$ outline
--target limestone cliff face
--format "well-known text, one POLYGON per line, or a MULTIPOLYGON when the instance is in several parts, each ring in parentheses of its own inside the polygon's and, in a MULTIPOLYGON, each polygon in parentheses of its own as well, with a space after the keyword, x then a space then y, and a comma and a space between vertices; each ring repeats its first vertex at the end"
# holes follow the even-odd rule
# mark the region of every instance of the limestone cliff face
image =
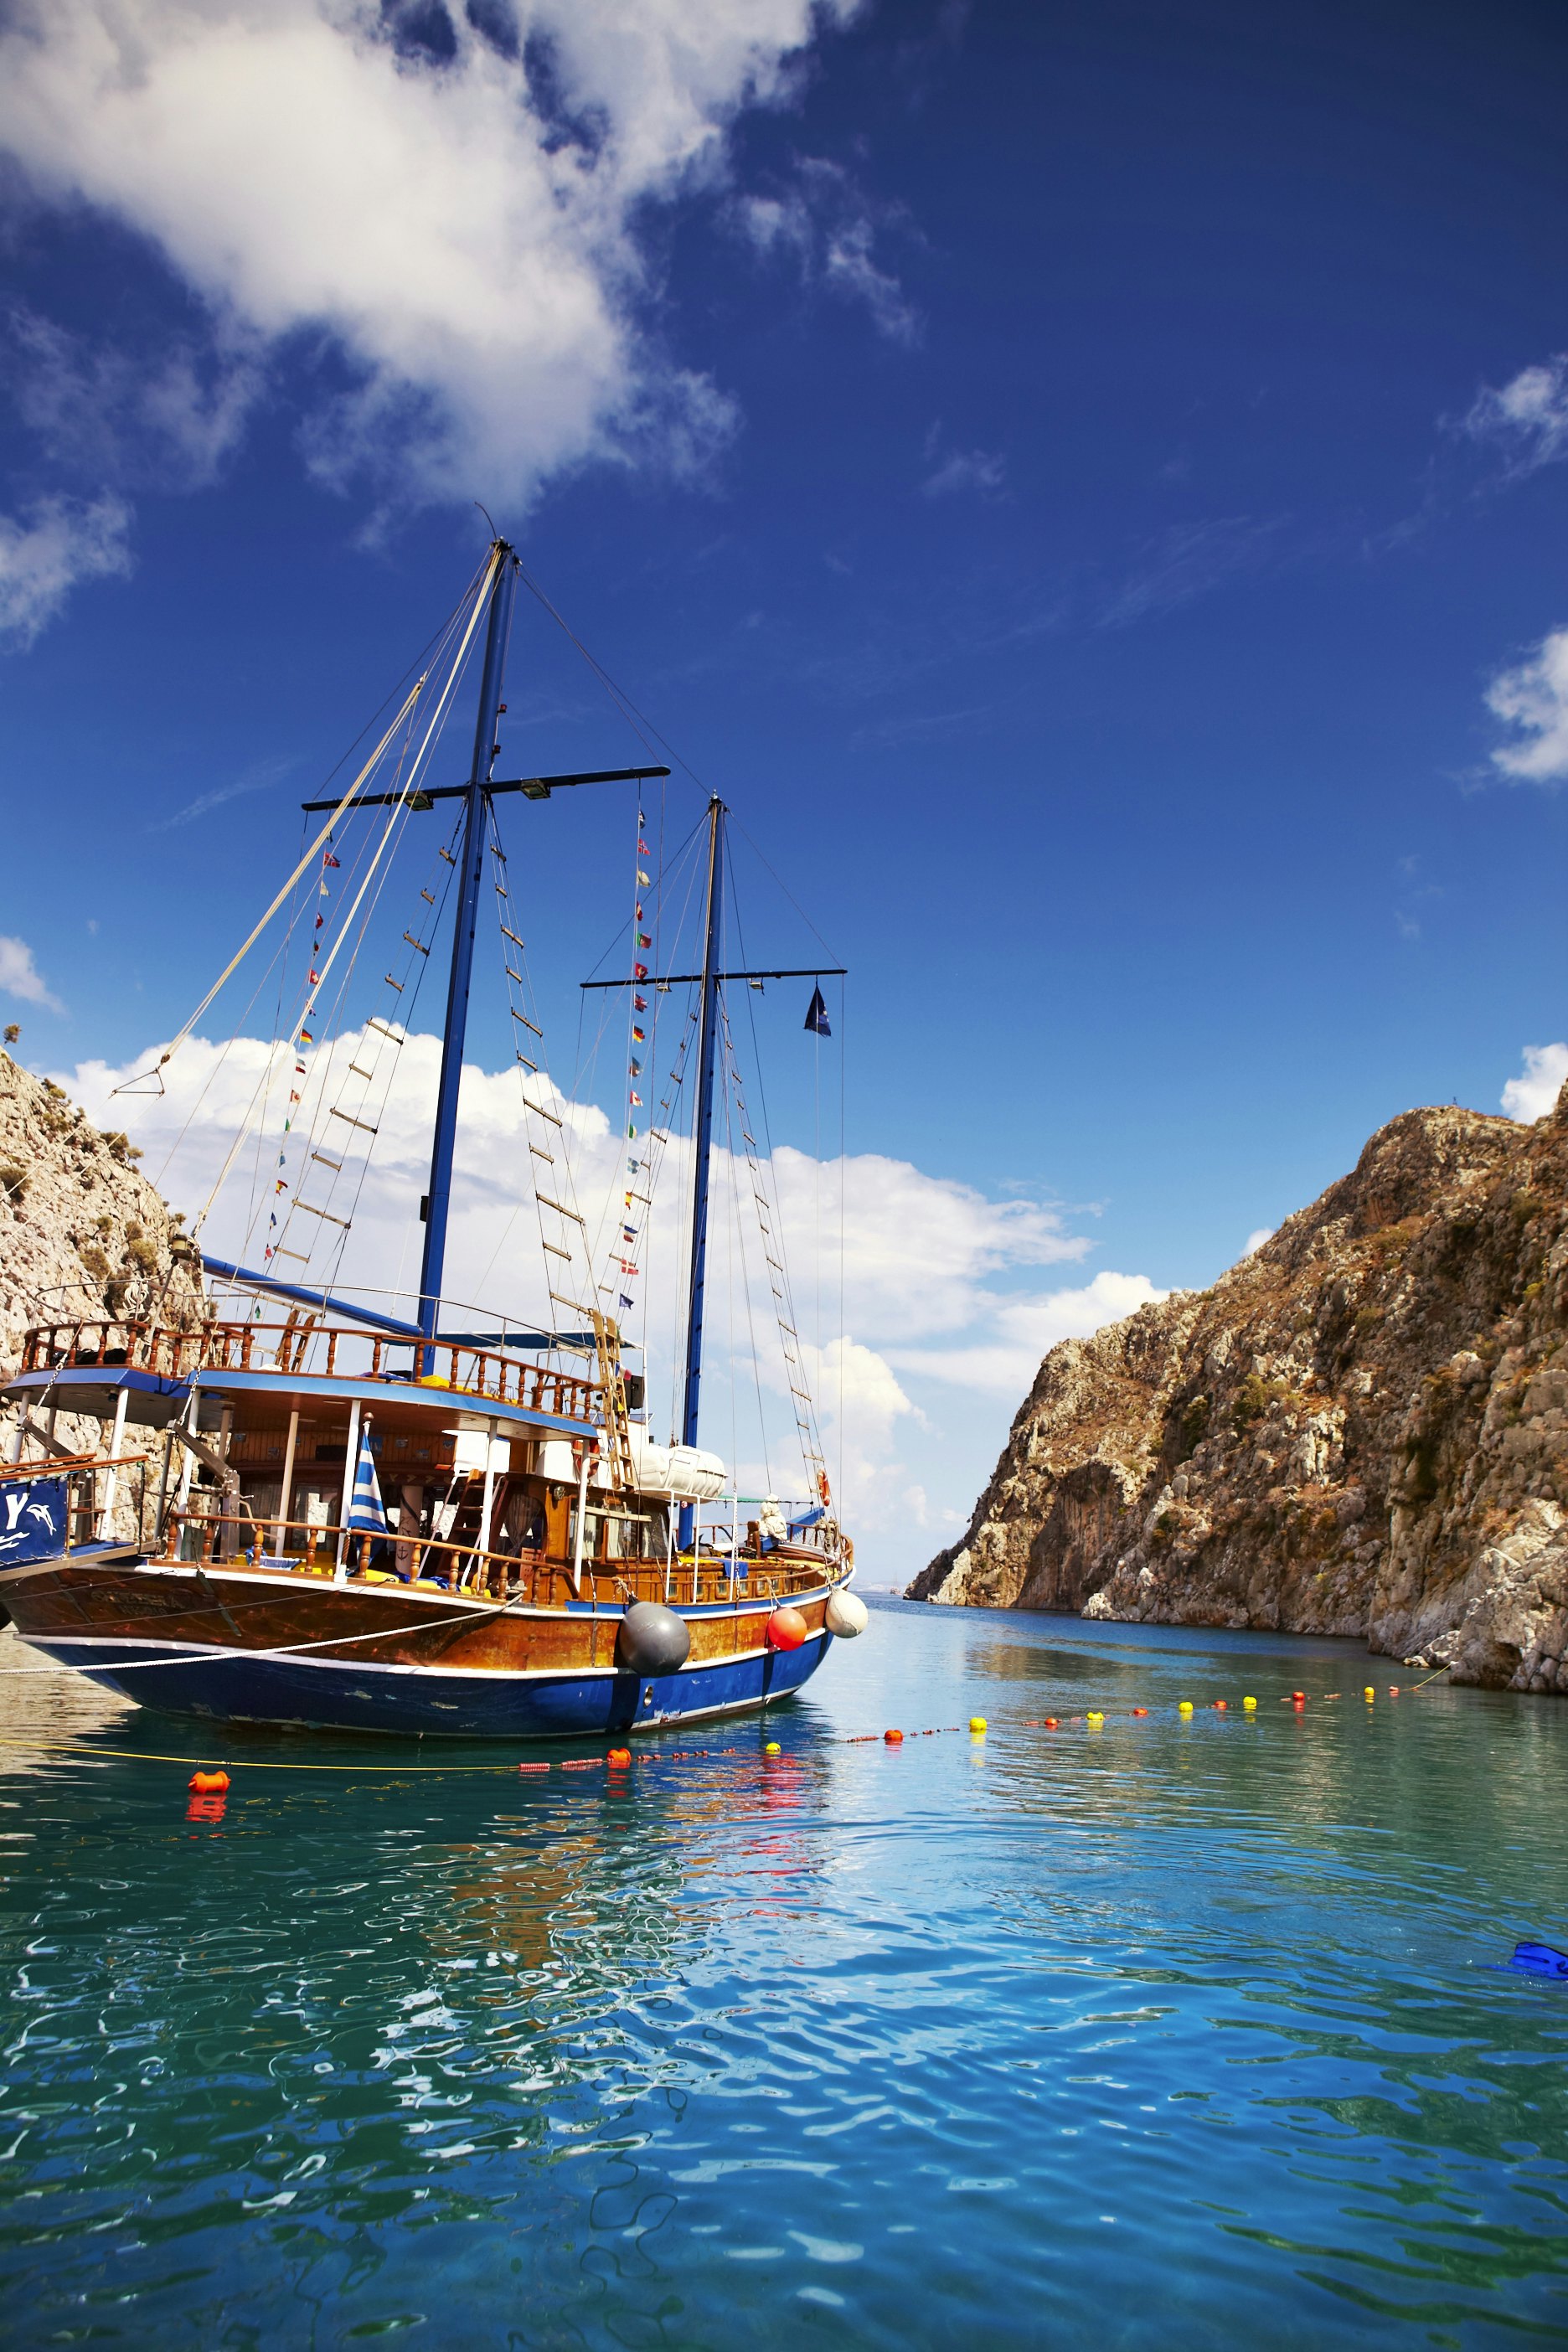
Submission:
MULTIPOLYGON (((134 1167, 137 1155, 123 1135, 99 1132, 58 1087, 0 1054, 0 1369, 16 1365, 26 1328, 38 1323, 136 1319, 154 1310, 161 1320, 176 1326, 199 1318, 203 1304, 199 1257, 152 1183, 134 1167)), ((68 1444, 97 1438, 99 1424, 60 1415, 56 1438, 68 1444)))
POLYGON ((1551 1116, 1531 1128, 1458 1109, 1412 1110, 1373 1137, 1355 1169, 1205 1293, 1177 1294, 1087 1339, 1064 1342, 1046 1358, 965 1537, 913 1580, 908 1597, 1125 1619, 1356 1635, 1410 1664, 1449 1664, 1456 1680, 1568 1694, 1568 1092, 1551 1116))

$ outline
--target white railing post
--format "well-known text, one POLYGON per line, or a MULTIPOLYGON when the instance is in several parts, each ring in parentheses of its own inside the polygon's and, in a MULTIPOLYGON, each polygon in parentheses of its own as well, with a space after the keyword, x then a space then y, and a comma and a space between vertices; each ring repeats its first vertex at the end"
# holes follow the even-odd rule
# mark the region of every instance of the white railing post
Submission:
POLYGON ((281 1556, 284 1550, 288 1524, 289 1518, 300 1416, 298 1409, 290 1412, 282 1475, 279 1516, 274 1528, 274 1551, 281 1556))
POLYGON ((346 1558, 349 1537, 349 1526, 356 1472, 362 1403, 357 1397, 352 1401, 340 1517, 340 1526, 334 1571, 334 1582, 342 1583, 347 1580, 346 1558))
POLYGON ((98 1519, 97 1533, 99 1540, 110 1540, 112 1531, 112 1517, 116 1498, 118 1474, 112 1463, 119 1454, 123 1439, 129 1400, 129 1384, 122 1380, 118 1393, 110 1447, 110 1465, 107 1472, 103 1502, 98 1519))
POLYGON ((584 1444, 580 1464, 572 1574, 574 1591, 580 1598, 582 1571, 585 1529, 586 1498, 589 1470, 589 1454, 584 1444))

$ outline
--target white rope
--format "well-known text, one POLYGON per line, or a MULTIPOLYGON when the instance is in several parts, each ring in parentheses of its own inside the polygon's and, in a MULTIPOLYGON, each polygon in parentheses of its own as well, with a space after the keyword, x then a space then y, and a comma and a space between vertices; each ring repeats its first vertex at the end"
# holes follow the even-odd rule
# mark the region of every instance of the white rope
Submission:
MULTIPOLYGON (((439 1616, 427 1616, 416 1623, 399 1628, 370 1630, 287 1647, 260 1650, 238 1650, 218 1646, 191 1648, 177 1657, 115 1663, 111 1661, 96 1670, 120 1673, 194 1663, 202 1659, 224 1660, 237 1659, 252 1660, 279 1659, 360 1641, 385 1641, 443 1624, 450 1630, 453 1621, 444 1613, 439 1616)), ((508 1612, 512 1603, 499 1608, 466 1614, 458 1623, 466 1627, 508 1612)), ((12 1677, 58 1673, 58 1666, 37 1668, 0 1668, 0 1674, 12 1677)), ((105 1637, 110 1640, 133 1640, 133 1635, 105 1637)), ((82 1637, 64 1636, 60 1639, 77 1640, 82 1637)))
MULTIPOLYGON (((295 887, 316 855, 325 845, 335 824, 384 755, 396 730, 411 711, 426 681, 427 673, 417 681, 366 763, 255 928, 163 1054, 153 1069, 139 1074, 140 1077, 157 1076, 193 1032, 195 1025, 295 887)), ((134 1078, 114 1091, 120 1094, 140 1082, 134 1078)))
MULTIPOLYGON (((433 712, 420 751, 409 764, 404 792, 391 809, 382 836, 316 981, 291 1028, 294 1034, 313 1019, 320 994, 352 933, 353 924, 383 857, 401 823, 405 823, 410 800, 435 731, 442 723, 464 667, 468 651, 500 559, 492 553, 463 636, 433 712)), ((249 1134, 248 1112, 191 1229, 193 1235, 200 1234, 249 1134)), ((262 928, 300 878, 315 852, 323 845, 370 769, 368 765, 338 807, 258 929, 262 928)), ((393 735, 429 677, 426 672, 372 757, 371 767, 382 757, 393 735)), ((181 1035, 185 1035, 257 936, 256 932, 216 983, 181 1035)), ((161 1059, 160 1069, 182 1040, 178 1037, 161 1059)), ((276 1055, 268 1058, 266 1075, 268 1079, 276 1055)), ((259 1082, 251 1108, 263 1093, 259 1082)))

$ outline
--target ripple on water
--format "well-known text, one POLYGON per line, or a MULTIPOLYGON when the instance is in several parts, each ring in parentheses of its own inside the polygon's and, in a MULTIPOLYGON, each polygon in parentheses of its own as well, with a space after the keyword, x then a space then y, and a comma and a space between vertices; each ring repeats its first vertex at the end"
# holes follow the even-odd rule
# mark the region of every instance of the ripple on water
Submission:
POLYGON ((1568 1707, 1441 1689, 1364 1706, 1365 1660, 1337 1645, 886 1607, 768 1732, 650 1744, 624 1794, 592 1775, 420 1774, 414 1748, 231 1737, 234 1786, 219 1822, 187 1821, 184 1769, 123 1751, 197 1752, 198 1738, 55 1675, 15 1685, 0 1765, 5 2081, 0 2092, 0 2257, 10 2344, 348 2345, 368 2336, 581 2347, 970 2343, 1146 2346, 1497 2345, 1568 2337, 1567 1990, 1500 1969, 1517 1935, 1568 1933, 1542 1862, 1563 1841, 1568 1707), (912 1731, 901 1750, 844 1738, 895 1720, 912 1731), (1259 1710, 1174 1714, 1247 1689, 1259 1710), (912 1735, 985 1714, 987 1737, 912 1735), (348 1774, 259 1768, 331 1761, 348 1774))

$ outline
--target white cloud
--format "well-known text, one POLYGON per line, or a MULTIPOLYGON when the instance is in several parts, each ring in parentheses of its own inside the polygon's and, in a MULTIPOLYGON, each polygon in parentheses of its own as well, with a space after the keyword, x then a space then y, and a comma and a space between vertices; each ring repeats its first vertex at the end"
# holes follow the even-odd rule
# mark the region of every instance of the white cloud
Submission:
MULTIPOLYGON (((762 1165, 773 1254, 788 1260, 798 1356, 846 1519, 889 1572, 907 1576, 932 1546, 928 1532, 962 1523, 1046 1348, 1163 1296, 1145 1278, 1101 1272, 1078 1287, 1020 1296, 1021 1271, 1080 1260, 1087 1246, 1051 1208, 1004 1201, 879 1154, 827 1161, 783 1145, 762 1165)), ((295 1065, 289 1045, 243 1036, 226 1050, 194 1037, 166 1068, 167 1094, 113 1090, 157 1063, 155 1047, 118 1069, 91 1061, 61 1079, 100 1124, 127 1129, 146 1150, 143 1171, 193 1219, 201 1210, 242 1126, 252 1129, 200 1238, 217 1255, 256 1265, 270 1235, 312 1256, 284 1270, 304 1284, 415 1290, 439 1041, 416 1034, 398 1048, 359 1030, 319 1045, 287 1140, 280 1132, 295 1065), (379 1137, 362 1188, 354 1156, 335 1178, 307 1157, 329 1130, 325 1115, 354 1062, 395 1073, 367 1091, 379 1137), (303 1172, 310 1202, 353 1219, 350 1235, 298 1216, 292 1231, 268 1227, 280 1171, 293 1199, 303 1172)), ((710 1224, 703 1438, 739 1465, 744 1491, 802 1491, 792 1382, 780 1343, 747 1166, 717 1154, 710 1224)), ((575 1321, 551 1303, 530 1183, 529 1129, 517 1071, 464 1070, 447 1294, 518 1320, 575 1321)), ((594 1268, 557 1269, 554 1288, 582 1298, 623 1218, 627 1144, 598 1108, 569 1104, 552 1088, 538 1097, 565 1127, 550 1132, 549 1187, 586 1219, 594 1268)), ((690 1180, 688 1147, 669 1144, 632 1289, 644 1305, 625 1322, 648 1344, 649 1404, 656 1429, 673 1421, 676 1339, 685 1297, 683 1193, 690 1180)))
POLYGON ((1509 452, 1511 471, 1524 474, 1568 455, 1568 354, 1558 354, 1547 362, 1527 367, 1501 388, 1484 387, 1465 420, 1465 429, 1475 438, 1497 443, 1509 452))
POLYGON ((18 308, 8 320, 13 354, 8 389, 20 415, 52 460, 104 478, 153 481, 160 486, 193 490, 211 484, 237 442, 263 382, 253 341, 228 331, 210 352, 186 345, 161 349, 154 360, 142 362, 117 349, 97 346, 30 310, 18 308))
POLYGON ((1561 1087, 1568 1077, 1568 1044, 1556 1042, 1544 1046, 1526 1046, 1523 1051, 1524 1073, 1507 1081, 1501 1095, 1501 1108, 1508 1116, 1521 1122, 1533 1123, 1553 1109, 1561 1087))
MULTIPOLYGON (((637 226, 646 208, 722 174, 726 127, 739 110, 788 95, 792 60, 851 0, 518 0, 510 10, 425 9, 420 21, 367 0, 19 0, 0 39, 0 137, 46 198, 99 206, 151 241, 211 311, 218 336, 245 350, 324 336, 352 381, 314 419, 310 446, 317 470, 341 482, 362 475, 408 497, 525 503, 545 476, 597 456, 694 465, 729 426, 730 409, 710 383, 665 365, 645 325, 653 288, 637 226)), ((158 395, 167 430, 222 447, 234 408, 174 373, 158 395)), ((867 280, 863 299, 893 301, 867 280)))
POLYGON ((0 934, 0 992, 55 1013, 62 1013, 64 1008, 51 992, 35 965, 31 948, 22 939, 0 934))
POLYGON ((732 216, 749 241, 763 254, 791 259, 805 285, 819 283, 837 296, 865 307, 879 332, 891 341, 910 345, 919 342, 923 322, 898 278, 878 259, 878 242, 888 230, 910 229, 904 208, 872 198, 843 166, 824 158, 804 157, 795 160, 794 183, 780 195, 744 195, 734 205, 732 216))
POLYGON ((72 587, 85 580, 127 572, 131 567, 126 543, 131 510, 118 499, 108 495, 91 503, 56 497, 37 501, 22 521, 0 515, 0 636, 26 646, 61 609, 72 587))
POLYGON ((249 764, 240 774, 204 791, 153 828, 156 831, 169 830, 195 821, 235 799, 268 788, 280 782, 298 763, 290 755, 275 755, 249 764))
POLYGON ((875 226, 865 215, 838 225, 828 236, 823 264, 823 278, 832 290, 866 305, 879 331, 891 341, 911 345, 920 340, 921 324, 919 313, 904 295, 897 277, 879 267, 874 257, 875 226))
POLYGON ((976 1321, 984 1318, 984 1334, 937 1352, 893 1347, 888 1351, 890 1363, 900 1371, 920 1371, 948 1383, 1020 1402, 1032 1384, 1042 1357, 1062 1339, 1089 1334, 1170 1295, 1142 1276, 1106 1271, 1098 1274, 1086 1285, 1034 1297, 977 1296, 973 1302, 976 1321))
POLYGON ((1002 488, 1005 473, 1005 458, 1000 455, 976 448, 969 451, 954 451, 942 460, 921 485, 922 496, 932 498, 971 490, 985 495, 996 494, 1002 488))
POLYGON ((1102 626, 1121 626, 1182 606, 1235 577, 1256 571, 1270 559, 1281 523, 1242 516, 1174 527, 1142 547, 1125 581, 1106 599, 1100 616, 1102 626))
POLYGON ((1258 1228, 1253 1230, 1247 1236, 1242 1255, 1244 1258, 1253 1255, 1274 1236, 1275 1228, 1258 1228))
POLYGON ((1568 778, 1568 627, 1551 631, 1527 660, 1496 677, 1487 690, 1486 702, 1495 717, 1516 731, 1514 740, 1493 749, 1490 757, 1499 772, 1514 780, 1554 786, 1568 778))

